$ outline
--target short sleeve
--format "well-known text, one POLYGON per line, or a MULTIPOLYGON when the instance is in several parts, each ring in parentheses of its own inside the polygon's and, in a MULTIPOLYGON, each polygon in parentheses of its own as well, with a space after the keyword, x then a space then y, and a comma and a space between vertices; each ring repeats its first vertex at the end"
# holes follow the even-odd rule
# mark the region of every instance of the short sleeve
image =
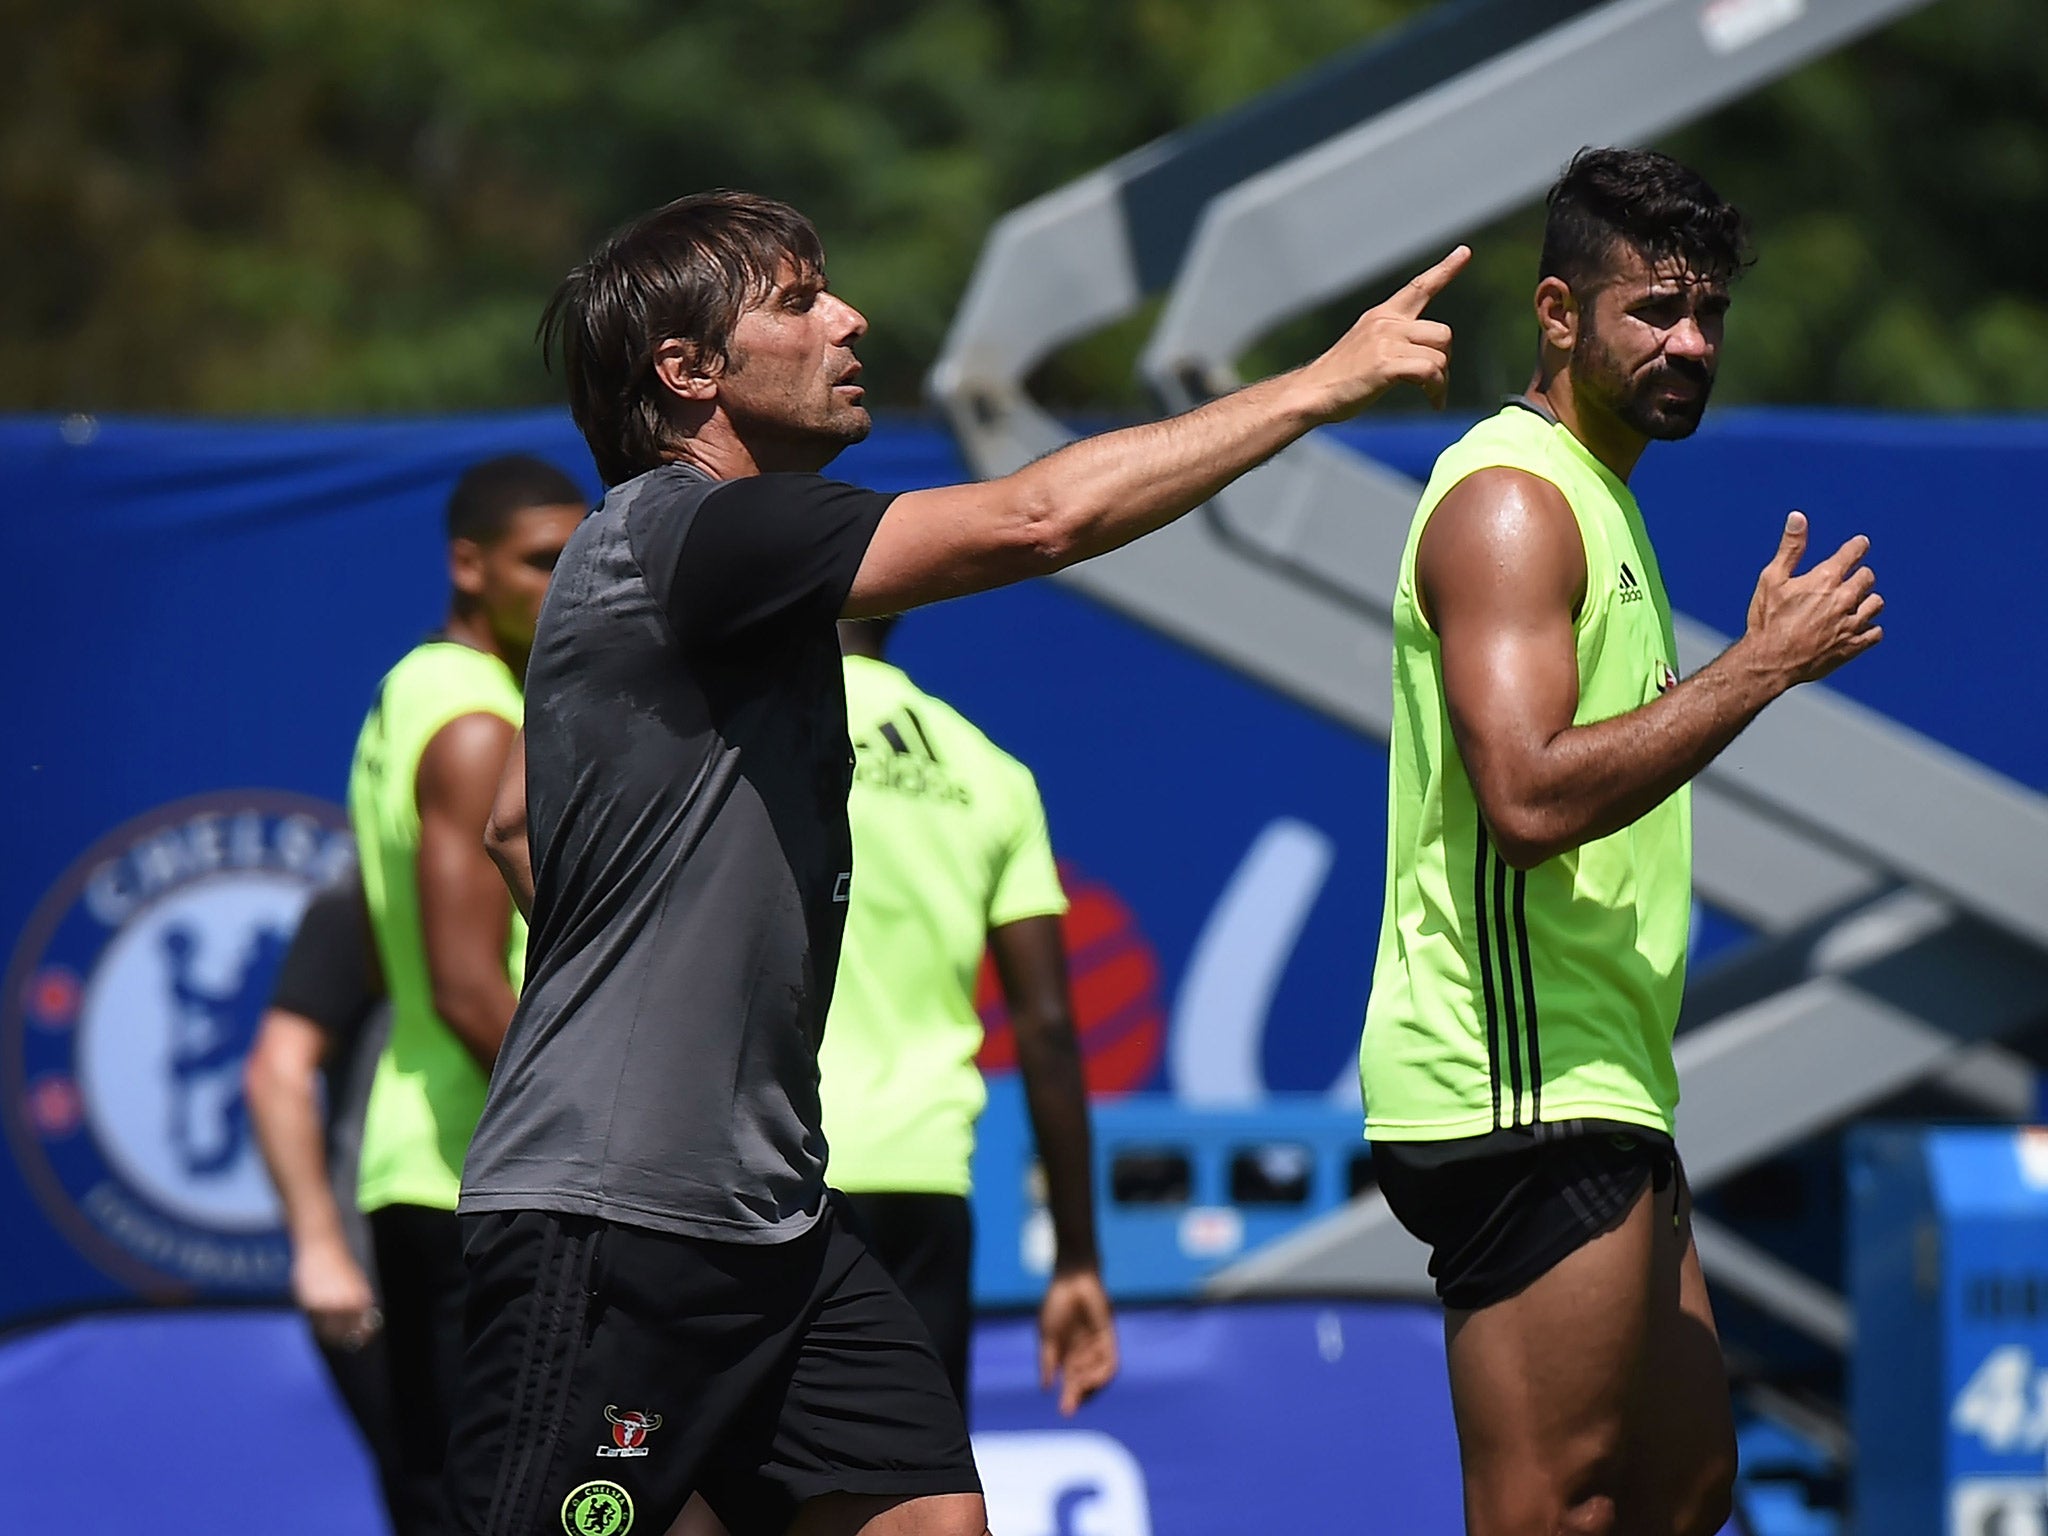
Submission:
POLYGON ((756 627, 838 618, 876 528, 893 497, 809 474, 768 474, 726 482, 706 494, 693 515, 662 517, 657 503, 637 504, 628 515, 634 554, 679 643, 687 647, 715 645, 756 627))
POLYGON ((1059 878, 1049 836, 1047 819, 1033 779, 1020 765, 1021 784, 1017 799, 1018 815, 1016 831, 991 893, 987 921, 990 929, 1034 917, 1063 915, 1069 906, 1059 878))
POLYGON ((331 1037, 348 1036, 381 995, 361 885, 350 879, 318 893, 308 904, 281 964, 271 997, 271 1006, 310 1019, 331 1037))

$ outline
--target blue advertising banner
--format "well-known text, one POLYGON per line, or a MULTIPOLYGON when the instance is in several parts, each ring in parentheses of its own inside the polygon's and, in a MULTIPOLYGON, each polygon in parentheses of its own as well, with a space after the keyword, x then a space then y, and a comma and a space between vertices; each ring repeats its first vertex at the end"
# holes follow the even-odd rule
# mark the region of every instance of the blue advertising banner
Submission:
MULTIPOLYGON (((511 449, 553 457, 596 493, 586 454, 566 418, 547 412, 430 421, 230 426, 74 419, 0 421, 0 634, 17 660, 4 680, 0 873, 0 1118, 8 1154, 0 1163, 0 1321, 147 1296, 272 1295, 283 1277, 275 1218, 239 1096, 239 1066, 284 939, 306 894, 344 854, 339 802, 354 737, 383 670, 442 617, 447 586, 441 505, 461 468, 511 449)), ((1255 1104, 1269 1092, 1324 1093, 1347 1083, 1380 915, 1386 759, 1378 745, 1060 587, 1042 582, 915 615, 901 627, 895 658, 1037 771, 1075 906, 1068 930, 1092 1080, 1099 1086, 1255 1104), (1181 1024, 1217 1016, 1210 978, 1263 977, 1235 991, 1228 1049, 1175 1049, 1181 1024), (1278 921, 1232 922, 1257 897, 1278 921)), ((1817 547, 1868 531, 1890 603, 1887 645, 1838 679, 1844 691, 2037 788, 2048 787, 2048 717, 2031 676, 2033 612, 1999 596, 1999 574, 2048 566, 2048 522, 2032 512, 2048 457, 2048 424, 1732 412, 1691 442, 1653 452, 1637 479, 1679 607, 1732 633, 1790 505, 1812 515, 1817 547)), ((884 490, 943 483, 964 473, 947 435, 926 423, 886 423, 835 470, 884 490)), ((1350 429, 1349 441, 1415 474, 1463 424, 1432 420, 1350 429)), ((998 1020, 988 1060, 1000 1069, 1007 1041, 998 1020)))
MULTIPOLYGON (((1124 1367, 1115 1385, 1068 1420, 1038 1384, 1034 1325, 1018 1318, 981 1324, 973 1355, 975 1451, 994 1529, 1015 1536, 1228 1536, 1250 1530, 1450 1531, 1459 1525, 1460 1487, 1439 1320, 1430 1307, 1354 1304, 1123 1311, 1119 1320, 1124 1367)), ((327 1382, 302 1320, 284 1313, 195 1311, 169 1316, 84 1318, 0 1345, 0 1495, 19 1508, 61 1497, 65 1536, 201 1536, 235 1522, 307 1536, 377 1536, 387 1530, 367 1456, 327 1382), (104 1437, 142 1426, 110 1457, 104 1437)))

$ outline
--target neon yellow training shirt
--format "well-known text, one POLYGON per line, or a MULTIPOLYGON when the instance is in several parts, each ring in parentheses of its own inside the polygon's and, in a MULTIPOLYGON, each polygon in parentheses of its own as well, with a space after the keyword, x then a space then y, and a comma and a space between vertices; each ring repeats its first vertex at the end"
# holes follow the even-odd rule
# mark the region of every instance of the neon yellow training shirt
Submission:
POLYGON ((1561 490, 1575 514, 1585 554, 1587 595, 1574 624, 1580 696, 1573 723, 1589 724, 1642 707, 1676 682, 1676 652, 1669 600, 1634 497, 1568 430, 1530 409, 1513 404, 1473 429, 1439 458, 1410 530, 1395 599, 1394 718, 1390 744, 1388 875, 1382 934, 1360 1052, 1368 1138, 1393 1141, 1438 1141, 1565 1120, 1599 1120, 1671 1131, 1679 1091, 1670 1049, 1684 983, 1691 886, 1690 789, 1684 787, 1630 826, 1521 872, 1510 869, 1491 845, 1448 723, 1438 641, 1416 600, 1415 561, 1421 534, 1435 508, 1455 485, 1482 468, 1511 467, 1547 480, 1561 490))
POLYGON ((976 1119, 987 1097, 975 1060, 983 1035, 973 995, 989 929, 1066 910, 1034 778, 951 707, 919 690, 901 670, 880 661, 851 655, 844 660, 848 723, 858 763, 848 805, 854 845, 854 873, 836 987, 819 1058, 829 1182, 848 1191, 967 1194, 976 1119))
MULTIPOLYGON (((501 659, 459 643, 436 640, 415 647, 387 674, 357 742, 347 799, 372 926, 392 1008, 391 1034, 375 1068, 363 1131, 358 1188, 359 1205, 366 1213, 395 1203, 454 1210, 463 1160, 484 1103, 487 1075, 435 1011, 420 918, 417 867, 420 827, 415 787, 419 763, 429 742, 446 724, 469 713, 495 714, 518 726, 524 709, 520 686, 501 659)), ((527 928, 513 911, 506 963, 515 990, 521 983, 527 928)))

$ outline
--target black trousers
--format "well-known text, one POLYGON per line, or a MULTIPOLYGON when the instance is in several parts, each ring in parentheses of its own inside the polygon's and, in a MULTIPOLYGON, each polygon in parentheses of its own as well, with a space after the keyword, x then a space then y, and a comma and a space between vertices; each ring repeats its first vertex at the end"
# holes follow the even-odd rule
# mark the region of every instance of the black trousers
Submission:
POLYGON ((968 1411, 969 1351, 972 1322, 971 1272, 974 1236, 970 1202, 965 1196, 929 1193, 848 1193, 856 1222, 871 1251, 911 1303, 929 1331, 963 1412, 968 1411))
POLYGON ((392 1423, 390 1364, 387 1342, 381 1330, 357 1349, 315 1341, 337 1391, 372 1458, 387 1509, 396 1504, 400 1485, 392 1423))
POLYGON ((462 1370, 464 1307, 467 1283, 459 1221, 453 1211, 393 1204, 368 1215, 385 1324, 383 1343, 389 1364, 391 1467, 385 1486, 395 1536, 448 1536, 454 1529, 444 1485, 444 1468, 462 1370))

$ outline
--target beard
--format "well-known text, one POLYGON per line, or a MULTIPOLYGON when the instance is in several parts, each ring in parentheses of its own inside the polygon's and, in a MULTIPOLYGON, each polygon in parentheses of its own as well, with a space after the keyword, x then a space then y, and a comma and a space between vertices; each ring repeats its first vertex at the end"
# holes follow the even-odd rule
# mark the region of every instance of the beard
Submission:
POLYGON ((872 429, 872 419, 866 407, 829 390, 822 398, 815 392, 793 390, 765 400, 730 398, 725 402, 728 416, 740 438, 755 446, 755 457, 761 461, 765 451, 778 462, 806 463, 822 468, 846 448, 867 439, 872 429))
POLYGON ((1686 360, 1664 360, 1632 377, 1595 334, 1588 331, 1574 351, 1569 367, 1577 398, 1591 398, 1639 435, 1654 441, 1676 441, 1690 436, 1698 429, 1712 391, 1715 376, 1704 365, 1686 360))
POLYGON ((844 449, 865 440, 872 430, 872 418, 865 406, 842 402, 834 395, 829 408, 811 415, 794 434, 808 447, 824 457, 822 463, 828 463, 844 449))

